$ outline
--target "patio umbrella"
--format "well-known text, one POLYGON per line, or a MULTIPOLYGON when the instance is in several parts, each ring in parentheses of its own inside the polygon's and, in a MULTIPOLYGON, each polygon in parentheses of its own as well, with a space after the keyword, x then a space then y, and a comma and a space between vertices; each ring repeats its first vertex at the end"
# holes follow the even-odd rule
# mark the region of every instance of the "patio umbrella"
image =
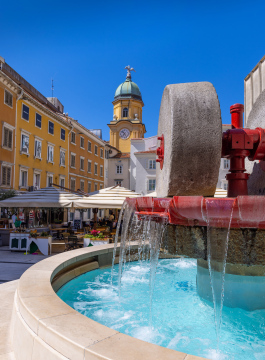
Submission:
POLYGON ((132 198, 141 197, 141 194, 135 192, 120 186, 116 186, 112 187, 105 188, 100 190, 89 194, 76 201, 74 205, 77 208, 90 208, 109 209, 107 208, 114 209, 121 209, 124 201, 127 198, 132 198))
POLYGON ((0 201, 0 207, 7 207, 26 208, 24 207, 31 208, 56 208, 63 207, 70 208, 74 207, 75 202, 82 198, 79 196, 54 187, 47 187, 34 191, 30 192, 26 192, 20 195, 0 201))
MULTIPOLYGON (((214 196, 215 197, 219 198, 223 197, 227 197, 227 191, 223 189, 219 188, 216 188, 216 190, 214 196)), ((155 191, 154 192, 146 194, 145 197, 157 197, 157 195, 155 191)))

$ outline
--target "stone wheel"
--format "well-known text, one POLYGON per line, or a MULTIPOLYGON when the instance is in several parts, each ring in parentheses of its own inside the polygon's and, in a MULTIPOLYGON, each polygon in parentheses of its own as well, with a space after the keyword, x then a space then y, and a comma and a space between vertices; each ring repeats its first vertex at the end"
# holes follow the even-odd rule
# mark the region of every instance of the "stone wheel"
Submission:
POLYGON ((213 196, 215 191, 218 179, 221 156, 222 138, 222 129, 221 114, 219 102, 215 89, 211 83, 207 82, 200 82, 196 83, 190 83, 167 85, 164 90, 161 103, 160 109, 158 131, 158 136, 164 135, 164 159, 163 170, 157 162, 156 176, 157 180, 156 189, 158 197, 168 197, 178 195, 194 195, 213 196))

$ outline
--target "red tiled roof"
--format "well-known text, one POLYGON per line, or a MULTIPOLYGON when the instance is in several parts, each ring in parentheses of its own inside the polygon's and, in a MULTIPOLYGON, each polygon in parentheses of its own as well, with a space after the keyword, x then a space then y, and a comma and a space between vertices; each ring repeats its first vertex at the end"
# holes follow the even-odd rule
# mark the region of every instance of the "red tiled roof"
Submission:
POLYGON ((148 151, 143 151, 133 153, 135 154, 141 154, 148 153, 152 153, 156 154, 156 150, 150 150, 148 151))
POLYGON ((118 158, 130 158, 130 153, 119 153, 114 156, 109 159, 118 158))

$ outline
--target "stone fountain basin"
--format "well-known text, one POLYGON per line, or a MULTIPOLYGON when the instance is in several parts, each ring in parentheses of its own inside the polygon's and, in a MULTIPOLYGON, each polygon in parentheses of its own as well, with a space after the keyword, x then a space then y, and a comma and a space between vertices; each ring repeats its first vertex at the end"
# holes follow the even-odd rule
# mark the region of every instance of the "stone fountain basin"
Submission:
POLYGON ((171 350, 136 339, 102 325, 77 312, 65 303, 56 295, 56 291, 67 282, 84 273, 105 266, 110 266, 112 262, 113 244, 84 248, 63 253, 44 260, 34 265, 23 274, 19 281, 15 297, 11 330, 13 334, 13 348, 16 360, 55 360, 59 359, 86 360, 96 360, 100 359, 119 360, 199 360, 203 358, 171 350))

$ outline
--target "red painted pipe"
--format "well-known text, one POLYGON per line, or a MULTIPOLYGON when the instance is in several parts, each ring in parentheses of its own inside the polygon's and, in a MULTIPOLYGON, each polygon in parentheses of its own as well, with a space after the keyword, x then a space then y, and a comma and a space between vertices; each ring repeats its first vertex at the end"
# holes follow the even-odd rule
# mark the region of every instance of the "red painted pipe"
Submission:
POLYGON ((244 128, 243 127, 243 119, 244 105, 240 104, 235 104, 231 106, 230 107, 231 119, 232 129, 244 128))
POLYGON ((133 198, 125 200, 135 208, 137 216, 144 219, 148 217, 157 222, 163 221, 167 221, 171 224, 186 226, 206 226, 209 221, 211 226, 220 227, 227 227, 231 220, 231 228, 256 228, 265 229, 265 196, 239 196, 234 199, 228 198, 205 198, 202 196, 174 196, 176 197, 163 199, 155 198, 151 198, 148 203, 152 205, 153 211, 150 207, 148 210, 145 208, 146 198, 133 198), (233 206, 232 219, 230 218, 232 205, 233 206))

